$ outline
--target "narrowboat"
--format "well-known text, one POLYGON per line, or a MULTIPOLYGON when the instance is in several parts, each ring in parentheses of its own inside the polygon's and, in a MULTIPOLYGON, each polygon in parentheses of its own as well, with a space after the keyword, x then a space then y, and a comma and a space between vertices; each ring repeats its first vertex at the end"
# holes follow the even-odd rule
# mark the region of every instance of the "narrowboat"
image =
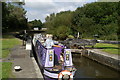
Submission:
POLYGON ((37 57, 37 61, 40 68, 43 74, 44 79, 47 80, 60 80, 64 79, 73 80, 76 70, 76 69, 73 64, 72 61, 72 57, 71 50, 66 48, 65 47, 64 45, 60 44, 55 45, 51 48, 48 49, 43 45, 45 41, 44 42, 44 38, 43 35, 39 34, 35 34, 37 35, 34 35, 33 40, 32 40, 35 53, 37 57))

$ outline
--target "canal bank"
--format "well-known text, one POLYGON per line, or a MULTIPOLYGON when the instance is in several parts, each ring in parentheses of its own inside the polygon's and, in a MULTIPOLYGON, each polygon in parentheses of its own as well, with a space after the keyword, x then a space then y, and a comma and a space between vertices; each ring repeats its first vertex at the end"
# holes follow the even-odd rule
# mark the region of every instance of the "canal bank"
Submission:
POLYGON ((76 51, 79 52, 83 55, 81 56, 83 56, 98 62, 109 67, 114 69, 118 71, 120 71, 120 59, 119 61, 120 55, 110 54, 102 51, 98 49, 85 49, 81 51, 76 51))
POLYGON ((73 60, 74 66, 75 66, 77 70, 75 76, 74 77, 75 79, 73 80, 83 80, 81 79, 85 80, 83 79, 88 80, 92 80, 90 79, 95 80, 107 80, 105 79, 110 80, 119 80, 119 77, 120 73, 117 71, 106 66, 101 64, 86 57, 82 56, 77 53, 73 53, 72 56, 73 56, 73 60))
POLYGON ((30 77, 31 79, 32 80, 33 77, 33 80, 37 78, 41 78, 39 79, 43 80, 43 77, 38 65, 37 64, 33 56, 31 59, 30 55, 30 51, 29 50, 25 50, 25 46, 19 45, 17 46, 15 46, 15 47, 11 49, 10 60, 12 60, 13 65, 12 66, 12 73, 15 77, 11 77, 11 79, 9 80, 12 80, 14 78, 14 79, 18 79, 21 78, 19 79, 24 78, 22 79, 27 78, 29 79, 30 77), (15 66, 19 66, 22 68, 18 71, 15 70, 15 66))

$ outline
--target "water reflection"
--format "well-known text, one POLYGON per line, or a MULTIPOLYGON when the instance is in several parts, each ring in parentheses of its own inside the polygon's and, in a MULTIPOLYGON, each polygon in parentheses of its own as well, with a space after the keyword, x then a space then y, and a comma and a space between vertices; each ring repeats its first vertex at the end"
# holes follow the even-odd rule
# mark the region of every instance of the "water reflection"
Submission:
POLYGON ((80 54, 72 54, 73 56, 73 62, 75 66, 77 69, 76 73, 75 78, 118 78, 120 74, 120 73, 119 73, 116 71, 110 68, 100 64, 87 58, 80 56, 80 54))

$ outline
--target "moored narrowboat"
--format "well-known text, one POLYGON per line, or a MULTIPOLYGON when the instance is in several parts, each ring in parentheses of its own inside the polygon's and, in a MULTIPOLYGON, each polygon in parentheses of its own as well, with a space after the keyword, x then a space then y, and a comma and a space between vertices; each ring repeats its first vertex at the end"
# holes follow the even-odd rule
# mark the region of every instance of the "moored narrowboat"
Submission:
POLYGON ((46 48, 44 44, 45 44, 45 38, 42 36, 44 35, 38 34, 34 36, 33 39, 33 45, 37 60, 37 61, 42 72, 45 80, 53 80, 51 79, 56 80, 54 79, 59 80, 66 79, 70 80, 70 79, 72 80, 75 74, 76 70, 76 69, 73 64, 72 61, 72 57, 71 50, 66 48, 65 47, 64 45, 60 44, 56 44, 52 45, 52 48, 46 48))

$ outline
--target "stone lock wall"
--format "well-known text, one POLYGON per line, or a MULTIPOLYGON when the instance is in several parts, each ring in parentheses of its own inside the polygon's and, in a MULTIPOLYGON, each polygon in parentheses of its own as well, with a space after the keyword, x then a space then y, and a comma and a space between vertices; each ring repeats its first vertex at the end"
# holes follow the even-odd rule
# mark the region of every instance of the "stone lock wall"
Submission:
POLYGON ((118 59, 115 59, 106 55, 101 54, 101 53, 90 50, 83 50, 82 53, 83 56, 88 57, 88 58, 96 61, 100 63, 110 67, 116 70, 120 71, 120 60, 118 56, 118 59))

